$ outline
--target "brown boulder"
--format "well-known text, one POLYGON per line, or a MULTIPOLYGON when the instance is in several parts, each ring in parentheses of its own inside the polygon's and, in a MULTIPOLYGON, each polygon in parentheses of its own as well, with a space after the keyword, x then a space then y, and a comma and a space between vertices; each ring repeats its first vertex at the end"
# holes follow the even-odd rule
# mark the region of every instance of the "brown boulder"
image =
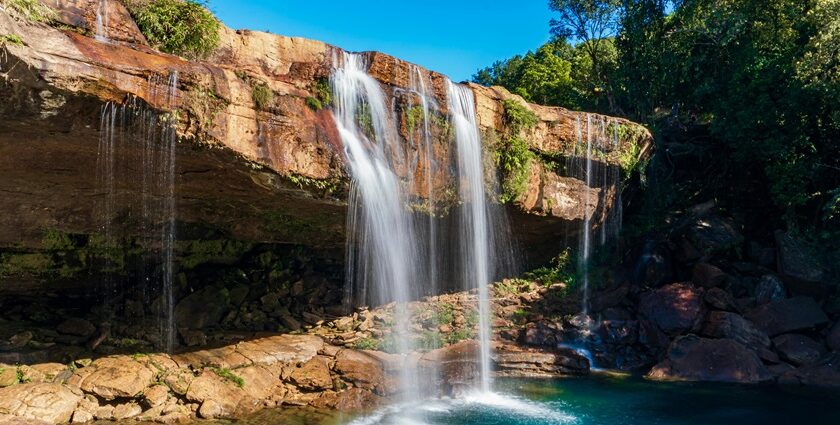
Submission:
POLYGON ((324 409, 333 409, 340 412, 359 411, 369 410, 381 404, 382 398, 367 390, 355 387, 337 393, 330 391, 323 394, 312 403, 313 407, 324 409))
POLYGON ((320 356, 316 356, 308 361, 296 365, 291 371, 289 375, 290 381, 300 388, 306 390, 318 390, 331 389, 333 385, 329 367, 326 358, 320 356))
POLYGON ((713 311, 709 315, 704 325, 701 333, 705 336, 716 338, 725 338, 734 340, 746 346, 755 350, 770 346, 770 339, 766 334, 759 330, 750 322, 739 315, 734 313, 721 311, 713 311))
POLYGON ((798 296, 765 304, 749 311, 745 317, 755 323, 757 328, 763 331, 772 337, 780 334, 797 331, 810 329, 828 322, 828 318, 812 297, 798 296))
POLYGON ((16 417, 38 420, 53 424, 65 423, 70 421, 75 410, 82 398, 81 393, 75 392, 64 385, 44 383, 40 384, 22 384, 0 389, 0 412, 16 417))
POLYGON ((89 321, 79 318, 69 318, 58 325, 56 329, 59 333, 84 337, 91 337, 96 331, 96 327, 89 321))
POLYGON ((738 312, 739 310, 735 300, 729 292, 719 288, 711 288, 705 292, 703 299, 707 305, 708 305, 712 308, 719 310, 733 312, 738 312))
POLYGON ((767 369, 755 353, 740 343, 727 339, 707 339, 691 335, 677 338, 669 348, 666 359, 652 368, 646 377, 656 380, 714 381, 721 382, 756 383, 769 380, 771 376, 767 369))
POLYGON ((785 298, 786 293, 784 285, 782 281, 772 274, 768 274, 761 277, 755 289, 755 300, 756 304, 761 305, 771 302, 781 300, 785 298))
POLYGON ((820 288, 825 272, 823 265, 818 259, 816 253, 806 244, 789 233, 777 231, 775 235, 777 250, 778 269, 785 281, 793 285, 795 289, 800 289, 809 294, 813 291, 822 292, 820 288))
POLYGON ((112 400, 116 398, 132 398, 154 383, 156 376, 156 372, 128 356, 117 356, 115 357, 107 357, 95 360, 90 366, 80 369, 71 377, 68 383, 79 387, 86 392, 94 394, 106 400, 112 400))
POLYGON ((384 382, 384 369, 382 363, 376 358, 369 355, 364 352, 355 350, 344 349, 337 353, 334 367, 335 371, 339 373, 343 379, 351 382, 358 387, 372 390, 379 389, 381 394, 383 389, 382 386, 384 382))
POLYGON ((675 283, 655 290, 642 295, 639 309, 641 313, 654 323, 664 332, 671 335, 677 334, 697 328, 702 317, 703 308, 702 299, 702 290, 698 289, 687 283, 675 283))
POLYGON ((227 418, 232 417, 238 413, 249 411, 250 400, 244 390, 235 384, 220 377, 214 372, 210 370, 205 370, 202 374, 194 379, 190 385, 185 397, 190 401, 199 403, 203 406, 207 401, 211 401, 205 410, 208 417, 219 418, 227 418))
POLYGON ((785 334, 773 338, 773 343, 781 358, 797 366, 809 365, 817 362, 826 351, 823 345, 806 336, 798 334, 785 334))

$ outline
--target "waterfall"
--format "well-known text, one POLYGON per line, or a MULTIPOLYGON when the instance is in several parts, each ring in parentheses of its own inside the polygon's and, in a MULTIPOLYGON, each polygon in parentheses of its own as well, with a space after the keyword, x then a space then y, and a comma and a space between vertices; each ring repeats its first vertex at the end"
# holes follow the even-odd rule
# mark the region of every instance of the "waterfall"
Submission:
POLYGON ((96 18, 95 39, 101 42, 105 42, 109 41, 107 34, 107 4, 107 0, 99 0, 98 5, 96 11, 96 18))
POLYGON ((414 348, 410 327, 410 313, 407 303, 417 298, 415 281, 418 253, 411 217, 405 207, 405 194, 395 170, 402 165, 402 151, 392 113, 386 107, 385 95, 379 83, 367 74, 367 64, 364 56, 345 53, 335 59, 336 66, 332 78, 332 86, 335 97, 335 120, 344 148, 348 170, 352 177, 348 217, 348 275, 350 283, 373 288, 374 294, 363 294, 379 304, 394 303, 394 327, 392 334, 397 351, 403 355, 405 363, 400 369, 400 385, 405 400, 411 400, 417 389, 416 368, 409 364, 408 355, 414 348))
POLYGON ((492 249, 489 222, 488 202, 485 192, 481 140, 476 119, 474 95, 469 88, 448 82, 448 90, 450 118, 455 128, 457 150, 460 196, 465 205, 461 211, 460 232, 461 250, 463 257, 464 283, 470 288, 477 289, 478 294, 480 363, 480 389, 488 393, 491 389, 490 346, 491 320, 489 288, 491 270, 489 253, 492 249))
MULTIPOLYGON (((136 277, 136 283, 148 305, 157 311, 159 328, 159 346, 170 353, 176 345, 176 326, 174 316, 175 292, 174 288, 175 202, 175 176, 177 137, 175 114, 162 114, 139 102, 136 97, 120 105, 109 102, 102 107, 100 121, 99 144, 97 155, 97 182, 102 198, 97 207, 96 218, 105 250, 102 263, 105 315, 114 314, 117 307, 113 300, 129 288, 119 286, 113 275, 116 256, 120 255, 121 241, 134 234, 139 235, 138 242, 145 250, 136 277), (131 220, 121 220, 121 229, 115 229, 116 217, 123 215, 129 217, 140 216, 135 228, 128 224, 131 220), (137 152, 137 158, 130 158, 128 152, 137 152), (128 174, 135 169, 139 175, 135 177, 128 174)), ((159 76, 149 77, 149 94, 154 103, 165 104, 173 111, 177 106, 178 73, 173 71, 164 83, 159 76)))
POLYGON ((585 123, 578 117, 575 122, 576 146, 569 163, 570 175, 584 181, 587 188, 583 200, 583 217, 580 231, 578 265, 578 274, 581 280, 582 298, 582 319, 589 323, 591 291, 589 271, 595 243, 600 250, 608 249, 611 241, 617 242, 622 220, 621 189, 621 171, 617 166, 608 164, 605 159, 610 151, 616 151, 620 142, 617 124, 608 118, 586 114, 585 123), (612 195, 615 199, 615 205, 607 211, 607 200, 612 195), (600 220, 600 226, 597 231, 593 227, 593 218, 600 220), (598 201, 593 208, 593 193, 598 190, 598 201), (593 235, 597 236, 594 244, 593 235))
POLYGON ((592 180, 592 118, 590 114, 586 114, 586 157, 585 180, 586 186, 584 204, 584 214, 582 234, 582 245, 580 258, 581 263, 580 271, 582 275, 583 294, 582 305, 582 311, 585 320, 589 315, 589 269, 591 230, 591 217, 594 212, 590 211, 592 180))

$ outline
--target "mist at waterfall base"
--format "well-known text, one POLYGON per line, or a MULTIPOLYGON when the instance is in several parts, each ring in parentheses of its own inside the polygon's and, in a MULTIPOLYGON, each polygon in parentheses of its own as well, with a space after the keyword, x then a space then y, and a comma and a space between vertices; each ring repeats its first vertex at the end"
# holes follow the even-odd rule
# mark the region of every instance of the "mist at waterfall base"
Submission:
POLYGON ((652 382, 636 378, 593 376, 586 378, 572 378, 556 380, 524 379, 498 379, 496 386, 501 393, 518 394, 501 400, 473 398, 451 399, 418 402, 412 405, 401 405, 382 412, 379 416, 358 418, 333 412, 304 410, 296 411, 265 411, 237 422, 243 425, 335 425, 347 423, 366 424, 370 423, 448 425, 542 425, 563 424, 586 425, 785 425, 800 423, 811 425, 836 424, 836 406, 840 405, 840 397, 835 393, 810 389, 751 386, 705 383, 674 383, 652 382), (400 412, 410 411, 423 412, 423 421, 408 422, 401 419, 400 412))

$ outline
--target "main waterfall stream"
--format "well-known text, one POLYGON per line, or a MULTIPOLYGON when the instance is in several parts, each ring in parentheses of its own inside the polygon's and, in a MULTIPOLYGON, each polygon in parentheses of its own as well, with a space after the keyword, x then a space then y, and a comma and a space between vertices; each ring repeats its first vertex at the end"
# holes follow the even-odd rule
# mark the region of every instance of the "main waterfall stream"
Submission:
POLYGON ((444 142, 453 144, 453 163, 437 166, 430 126, 431 115, 438 113, 428 90, 431 82, 426 72, 413 67, 411 92, 413 107, 420 108, 412 127, 418 127, 422 137, 403 140, 399 131, 400 117, 395 106, 396 102, 368 72, 366 55, 343 53, 334 58, 332 86, 335 97, 334 116, 343 145, 349 173, 352 177, 348 217, 347 276, 352 296, 361 303, 379 305, 394 304, 393 330, 394 349, 401 357, 399 406, 411 405, 421 399, 439 396, 442 389, 435 388, 437 368, 433 367, 417 368, 416 354, 418 334, 411 327, 411 302, 439 290, 437 279, 451 278, 445 287, 475 292, 477 296, 479 355, 478 378, 473 390, 489 400, 500 397, 492 394, 490 339, 491 312, 488 286, 497 270, 493 260, 496 240, 491 231, 495 228, 506 229, 506 225, 498 214, 492 214, 487 192, 482 144, 476 117, 474 96, 470 88, 447 81, 448 125, 453 129, 444 142), (434 188, 437 171, 445 169, 454 174, 452 179, 457 188, 457 206, 447 214, 455 216, 447 223, 456 227, 442 247, 437 242, 439 218, 436 213, 434 188), (408 206, 419 195, 425 195, 426 214, 414 214, 408 206), (421 181, 416 179, 417 159, 422 154, 425 158, 421 181), (438 262, 448 258, 448 267, 438 262), (425 191, 415 190, 424 185, 425 191))

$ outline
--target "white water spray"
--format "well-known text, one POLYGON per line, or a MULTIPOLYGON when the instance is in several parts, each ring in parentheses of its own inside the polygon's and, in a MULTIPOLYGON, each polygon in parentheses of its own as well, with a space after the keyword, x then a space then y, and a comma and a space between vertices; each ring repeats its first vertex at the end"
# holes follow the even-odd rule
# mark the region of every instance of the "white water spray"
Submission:
POLYGON ((405 363, 400 369, 400 385, 404 399, 409 400, 417 390, 416 368, 409 363, 408 355, 413 349, 408 302, 416 299, 413 277, 417 274, 417 250, 410 217, 405 207, 404 191, 394 170, 402 157, 395 125, 386 107, 385 96, 380 84, 367 74, 367 64, 363 56, 345 53, 334 59, 336 66, 333 73, 332 86, 335 97, 335 119, 342 142, 352 182, 348 219, 349 239, 348 275, 352 283, 373 284, 375 300, 378 304, 395 303, 394 312, 395 325, 393 333, 397 351, 404 356, 405 363))
POLYGON ((492 385, 490 358, 490 314, 489 287, 491 270, 489 253, 492 241, 490 234, 488 205, 485 190, 481 140, 476 119, 474 95, 469 88, 448 82, 449 111, 456 137, 460 193, 463 206, 461 220, 461 251, 464 256, 464 275, 465 283, 468 287, 477 289, 478 295, 480 362, 480 389, 485 392, 490 392, 492 385))

